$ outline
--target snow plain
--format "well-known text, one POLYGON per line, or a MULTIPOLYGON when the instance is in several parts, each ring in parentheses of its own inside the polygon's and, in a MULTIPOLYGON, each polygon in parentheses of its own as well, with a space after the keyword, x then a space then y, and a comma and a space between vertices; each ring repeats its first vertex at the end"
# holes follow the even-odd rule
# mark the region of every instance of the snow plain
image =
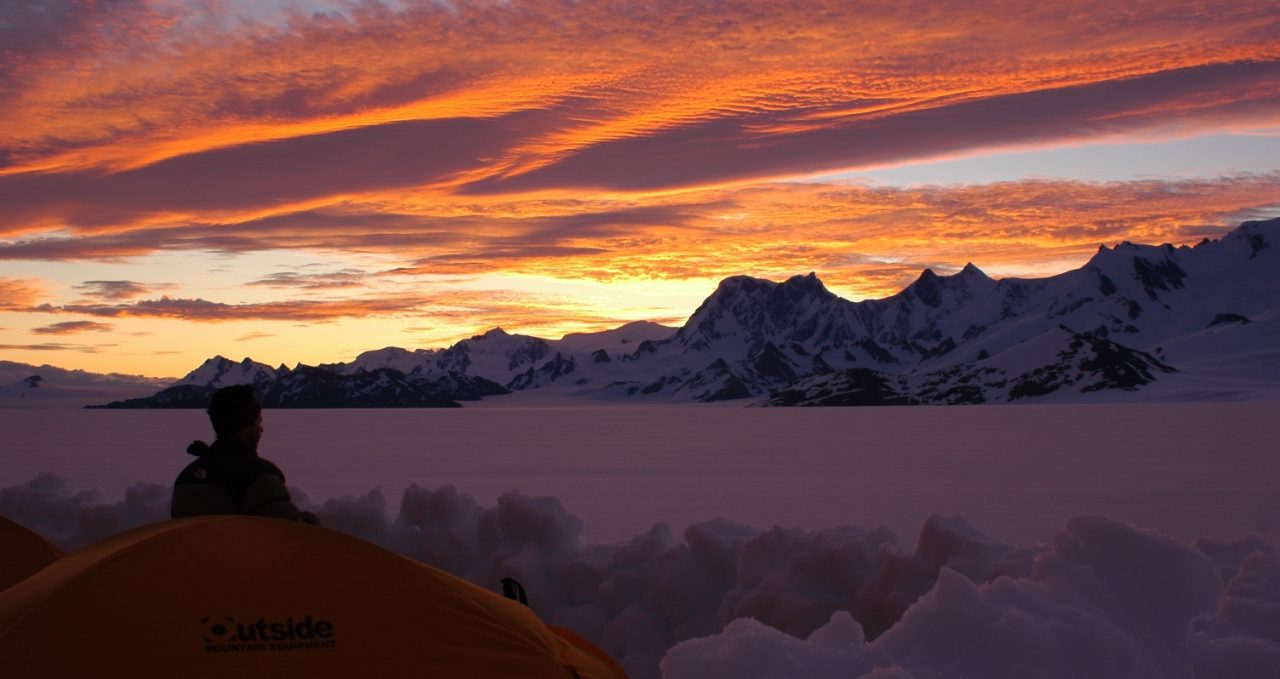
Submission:
MULTIPOLYGON (((540 615, 585 635, 616 656, 636 679, 699 677, 1215 677, 1280 676, 1280 565, 1270 545, 1280 545, 1278 402, 1205 404, 1030 405, 990 407, 761 409, 726 406, 300 411, 268 411, 262 453, 277 462, 326 523, 491 587, 504 574, 523 580, 540 615)), ((167 514, 168 482, 189 459, 181 450, 192 437, 206 437, 207 423, 200 411, 0 410, 5 442, 0 458, 0 512, 70 548, 167 514)))
MULTIPOLYGON (((382 488, 393 509, 409 483, 431 488, 451 484, 488 504, 507 490, 556 497, 583 521, 590 542, 622 541, 662 521, 679 528, 717 516, 764 526, 817 528, 843 525, 884 526, 911 536, 931 513, 960 514, 995 538, 1020 543, 1049 539, 1069 513, 1095 512, 1185 539, 1256 532, 1280 544, 1280 429, 1280 403, 1247 402, 1214 404, 1029 405, 969 407, 759 409, 728 406, 692 406, 414 410, 267 410, 262 454, 287 471, 289 484, 317 501, 382 488)), ((182 450, 192 438, 209 439, 208 419, 199 411, 0 410, 5 438, 0 487, 24 484, 44 470, 116 500, 135 481, 167 484, 189 460, 182 450)))

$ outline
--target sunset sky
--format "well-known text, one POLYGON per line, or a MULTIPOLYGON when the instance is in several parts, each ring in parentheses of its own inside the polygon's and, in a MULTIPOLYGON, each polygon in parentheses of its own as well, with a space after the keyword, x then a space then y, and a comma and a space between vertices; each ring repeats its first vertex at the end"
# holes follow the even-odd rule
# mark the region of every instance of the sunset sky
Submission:
POLYGON ((1189 243, 1220 235, 1243 220, 1280 216, 1280 5, 1273 0, 1000 2, 798 0, 793 2, 467 1, 32 0, 0 6, 0 359, 98 371, 178 377, 212 354, 290 364, 349 360, 366 348, 443 346, 493 327, 551 338, 645 318, 678 326, 726 275, 747 274, 776 280, 815 271, 835 293, 854 300, 893 294, 927 267, 949 274, 971 261, 994 277, 1049 275, 1082 265, 1102 242, 1189 243))

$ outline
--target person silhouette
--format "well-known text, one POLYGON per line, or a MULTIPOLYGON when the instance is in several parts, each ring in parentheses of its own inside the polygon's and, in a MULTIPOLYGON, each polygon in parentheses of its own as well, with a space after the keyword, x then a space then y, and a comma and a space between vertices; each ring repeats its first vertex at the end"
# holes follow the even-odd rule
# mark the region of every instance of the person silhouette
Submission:
POLYGON ((274 464, 258 455, 257 447, 263 432, 262 408, 252 385, 236 385, 219 389, 213 394, 207 411, 216 436, 212 445, 196 440, 186 450, 197 457, 178 476, 174 483, 170 512, 172 519, 204 515, 243 514, 278 518, 319 524, 318 516, 297 507, 285 485, 285 474, 274 464))

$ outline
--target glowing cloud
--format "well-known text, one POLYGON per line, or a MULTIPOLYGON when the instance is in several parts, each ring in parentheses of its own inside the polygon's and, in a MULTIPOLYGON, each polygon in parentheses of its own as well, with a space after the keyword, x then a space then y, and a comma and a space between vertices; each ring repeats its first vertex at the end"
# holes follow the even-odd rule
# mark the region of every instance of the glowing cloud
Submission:
POLYGON ((286 25, 227 21, 247 8, 231 3, 185 9, 142 3, 116 9, 68 5, 52 20, 37 12, 19 13, 13 25, 29 30, 7 48, 5 103, 14 121, 0 137, 0 198, 7 205, 0 232, 15 235, 67 228, 92 231, 276 214, 379 191, 450 195, 678 189, 892 163, 998 146, 1053 143, 1147 131, 1167 134, 1275 122, 1280 104, 1280 48, 1272 38, 1280 20, 1270 4, 1232 2, 1197 13, 1156 1, 1120 8, 1100 0, 1068 12, 1038 6, 1008 17, 960 5, 918 7, 896 3, 805 2, 760 11, 755 3, 635 3, 618 1, 565 7, 531 2, 415 4, 400 12, 357 7, 338 13, 292 16, 286 25), (74 54, 45 46, 77 44, 74 54))
POLYGON ((212 322, 236 320, 275 320, 308 321, 368 315, 410 312, 427 301, 423 299, 362 299, 292 301, 252 304, 229 304, 199 299, 165 298, 145 300, 124 304, 72 304, 57 306, 45 304, 31 310, 46 313, 72 313, 104 317, 162 318, 212 322))
POLYGON ((262 279, 251 282, 247 285, 286 289, 294 288, 310 290, 315 289, 329 289, 358 288, 366 284, 370 275, 368 272, 353 270, 332 271, 334 272, 314 273, 283 272, 272 274, 262 279))
MULTIPOLYGON (((1254 214, 1258 206, 1280 205, 1280 173, 1199 180, 1094 183, 1073 181, 1033 180, 973 186, 882 187, 854 184, 774 183, 741 188, 691 191, 638 204, 632 199, 512 201, 475 205, 456 200, 426 206, 355 203, 234 223, 208 224, 0 244, 0 259, 78 261, 184 250, 241 253, 287 250, 376 253, 400 265, 386 270, 332 267, 272 273, 246 283, 267 290, 370 292, 399 278, 409 285, 420 275, 473 275, 486 271, 604 281, 698 278, 713 279, 743 273, 778 278, 814 270, 846 294, 859 297, 892 294, 927 266, 945 270, 973 262, 994 275, 1048 275, 1083 263, 1099 244, 1128 240, 1182 244, 1213 236, 1254 214)), ((141 284, 90 282, 77 289, 107 301, 118 301, 156 288, 141 284)), ((355 315, 354 301, 325 304, 355 315)), ((125 307, 88 305, 91 314, 125 307)), ((386 309, 374 301, 367 313, 386 309)))
POLYGON ((38 344, 0 344, 0 349, 14 351, 57 352, 74 352, 90 354, 95 354, 103 352, 103 350, 117 346, 113 344, 101 345, 91 345, 60 343, 40 343, 38 344))
POLYGON ((137 298, 153 293, 159 289, 171 287, 167 284, 157 285, 147 284, 124 280, 89 280, 74 288, 87 297, 113 301, 137 298))
POLYGON ((46 289, 41 281, 33 279, 19 279, 0 277, 0 310, 20 310, 37 304, 46 294, 46 289))
POLYGON ((31 330, 32 333, 46 335, 60 335, 77 334, 87 332, 104 332, 109 331, 114 327, 110 324, 88 321, 68 321, 35 328, 31 330))

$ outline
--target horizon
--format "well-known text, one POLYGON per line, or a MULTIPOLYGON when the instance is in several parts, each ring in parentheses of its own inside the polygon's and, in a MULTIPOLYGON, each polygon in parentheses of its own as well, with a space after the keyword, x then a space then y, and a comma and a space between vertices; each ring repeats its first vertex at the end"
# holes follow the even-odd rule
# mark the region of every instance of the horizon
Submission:
POLYGON ((896 295, 926 269, 952 274, 971 262, 993 278, 1043 278, 1080 267, 1102 246, 1123 242, 1186 245, 1221 236, 1245 221, 1280 217, 1280 9, 1272 3, 1214 2, 1196 9, 1173 3, 1030 7, 1014 16, 956 6, 920 8, 819 2, 763 11, 749 3, 609 2, 572 6, 524 2, 181 2, 121 6, 24 4, 0 21, 0 98, 11 115, 0 145, 0 348, 6 361, 171 378, 213 355, 242 355, 267 364, 343 362, 372 347, 440 348, 496 327, 535 338, 607 330, 638 320, 681 325, 722 279, 736 274, 778 281, 816 271, 830 292, 853 301, 896 295))
MULTIPOLYGON (((647 319, 638 319, 623 322, 617 325, 591 330, 566 332, 557 337, 549 337, 523 332, 511 332, 499 325, 488 328, 470 335, 435 345, 409 348, 396 345, 388 345, 380 347, 366 347, 348 358, 337 358, 309 363, 294 359, 292 370, 302 366, 316 366, 354 361, 359 355, 367 352, 395 348, 411 351, 437 351, 450 348, 465 340, 473 340, 494 331, 500 331, 513 336, 529 337, 551 342, 557 342, 576 334, 594 334, 607 332, 637 323, 649 323, 668 328, 674 333, 680 331, 697 310, 696 307, 676 325, 647 319)), ((796 274, 780 281, 752 276, 748 274, 736 274, 720 279, 715 288, 699 302, 698 307, 710 299, 724 282, 736 278, 750 278, 780 285, 795 278, 815 277, 827 291, 846 301, 857 302, 888 299, 901 294, 928 271, 943 277, 958 276, 965 268, 974 267, 982 274, 998 282, 1004 278, 992 277, 980 266, 970 261, 959 267, 948 267, 947 272, 939 274, 929 267, 922 268, 917 277, 898 290, 882 297, 868 297, 854 301, 830 290, 822 276, 813 270, 805 274, 796 274)), ((272 367, 288 366, 290 361, 259 361, 246 354, 239 361, 220 352, 201 359, 179 375, 135 375, 148 378, 180 380, 209 361, 220 358, 237 364, 247 360, 272 367)), ((1114 249, 1129 241, 1122 241, 1117 243, 1099 244, 1097 253, 1107 248, 1114 249)), ((1162 246, 1168 243, 1137 243, 1144 246, 1162 246)), ((45 363, 34 367, 48 366, 61 369, 67 369, 62 366, 45 363)), ((1054 277, 1077 269, 1070 269, 1049 275, 1054 277)), ((1187 243, 1178 247, 1187 247, 1187 243)), ((1014 279, 1018 277, 1004 277, 1014 279)))

